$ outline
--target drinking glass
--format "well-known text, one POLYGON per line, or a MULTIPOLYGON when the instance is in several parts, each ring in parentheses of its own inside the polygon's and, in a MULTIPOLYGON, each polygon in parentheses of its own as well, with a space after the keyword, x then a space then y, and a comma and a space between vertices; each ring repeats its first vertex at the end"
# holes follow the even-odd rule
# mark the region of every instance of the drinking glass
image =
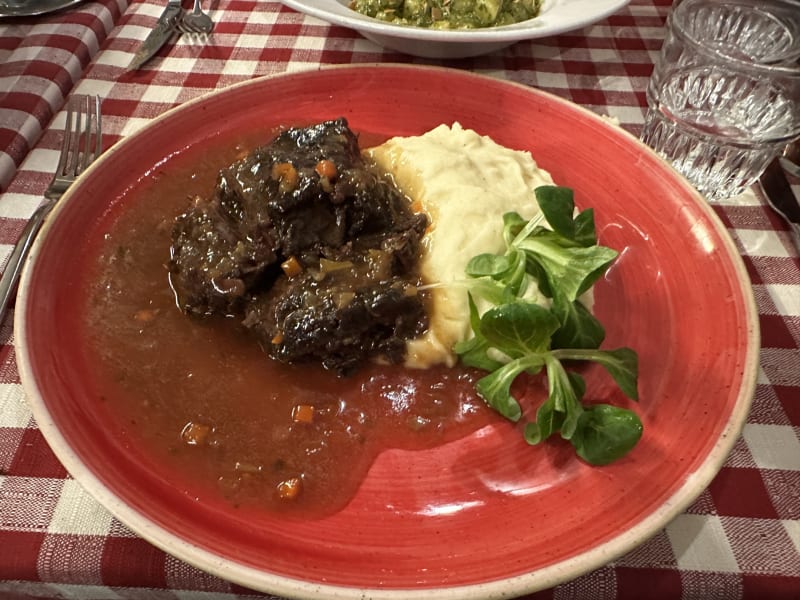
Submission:
POLYGON ((800 2, 793 0, 684 0, 673 7, 668 19, 666 37, 647 89, 648 110, 641 139, 665 158, 710 200, 718 200, 736 195, 756 181, 767 165, 787 143, 800 137, 800 2))

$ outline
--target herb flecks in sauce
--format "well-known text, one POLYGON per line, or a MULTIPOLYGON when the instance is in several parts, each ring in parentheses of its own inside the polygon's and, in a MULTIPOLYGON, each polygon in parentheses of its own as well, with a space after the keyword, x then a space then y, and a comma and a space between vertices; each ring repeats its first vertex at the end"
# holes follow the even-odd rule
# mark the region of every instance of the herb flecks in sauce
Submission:
POLYGON ((512 24, 527 20, 538 16, 541 8, 541 0, 353 0, 350 4, 350 8, 365 15, 395 24, 440 29, 468 29, 492 27, 512 24))

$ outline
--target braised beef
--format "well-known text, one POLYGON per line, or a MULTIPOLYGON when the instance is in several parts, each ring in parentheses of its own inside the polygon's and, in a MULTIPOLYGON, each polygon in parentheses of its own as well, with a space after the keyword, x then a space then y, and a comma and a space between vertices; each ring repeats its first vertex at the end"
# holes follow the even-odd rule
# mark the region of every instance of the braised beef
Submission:
POLYGON ((219 314, 237 317, 276 359, 287 361, 316 360, 344 374, 369 357, 381 357, 392 362, 402 361, 405 340, 423 332, 427 322, 422 300, 416 293, 416 265, 421 238, 427 226, 426 216, 410 212, 408 201, 385 176, 375 172, 362 159, 357 139, 344 118, 307 127, 290 129, 220 172, 216 187, 208 198, 199 198, 175 221, 169 271, 179 308, 196 316, 219 314))

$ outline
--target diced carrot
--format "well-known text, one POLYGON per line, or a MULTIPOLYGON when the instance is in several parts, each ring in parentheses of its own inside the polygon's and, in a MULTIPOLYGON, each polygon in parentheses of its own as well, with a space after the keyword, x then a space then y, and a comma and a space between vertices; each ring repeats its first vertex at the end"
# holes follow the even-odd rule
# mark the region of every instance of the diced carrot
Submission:
POLYGON ((284 338, 283 332, 277 332, 273 337, 271 340, 271 343, 277 345, 282 343, 284 338))
POLYGON ((303 268, 297 257, 291 256, 282 263, 281 262, 281 267, 285 274, 289 277, 294 277, 298 275, 302 272, 303 268))
POLYGON ((313 405, 299 404, 292 408, 292 419, 294 422, 309 423, 313 422, 315 409, 313 405))
POLYGON ((324 177, 331 181, 335 179, 338 173, 337 167, 332 161, 325 159, 318 161, 315 167, 315 170, 320 177, 324 177))
POLYGON ((291 163, 285 162, 272 164, 271 175, 273 179, 277 179, 280 183, 280 187, 281 191, 286 192, 292 191, 297 187, 299 180, 299 176, 295 167, 291 163))
POLYGON ((278 483, 277 489, 279 497, 283 500, 294 500, 298 497, 302 490, 302 480, 298 477, 293 477, 278 483))

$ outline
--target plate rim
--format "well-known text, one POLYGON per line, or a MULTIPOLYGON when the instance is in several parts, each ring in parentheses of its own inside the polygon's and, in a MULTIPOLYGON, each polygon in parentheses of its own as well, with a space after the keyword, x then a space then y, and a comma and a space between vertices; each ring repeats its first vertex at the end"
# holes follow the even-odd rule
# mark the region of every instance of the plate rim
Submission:
POLYGON ((33 16, 38 16, 56 12, 81 3, 86 0, 46 0, 42 3, 30 2, 26 2, 25 6, 18 9, 5 9, 0 6, 0 20, 7 19, 21 18, 33 16))
MULTIPOLYGON (((552 564, 535 571, 490 581, 449 587, 433 586, 414 588, 361 587, 313 582, 249 566, 202 548, 150 521, 146 514, 126 504, 109 489, 75 453, 57 426, 33 379, 26 337, 20 334, 15 341, 20 379, 36 423, 54 453, 73 478, 119 521, 156 547, 206 572, 241 585, 290 598, 315 598, 335 600, 362 598, 381 600, 470 600, 528 593, 557 585, 601 567, 630 551, 652 536, 694 501, 718 472, 741 434, 755 394, 759 364, 760 334, 757 306, 744 262, 724 224, 704 198, 673 168, 636 137, 591 110, 551 93, 520 83, 446 67, 397 63, 365 63, 356 65, 334 65, 263 76, 206 93, 166 111, 108 149, 79 177, 79 182, 111 160, 115 153, 174 114, 191 110, 211 97, 228 93, 241 87, 262 85, 276 79, 306 77, 338 70, 404 70, 438 72, 520 89, 529 93, 542 95, 590 118, 600 126, 624 136, 675 174, 697 208, 706 215, 724 245, 724 254, 730 262, 744 300, 746 339, 741 386, 730 415, 713 446, 700 464, 662 504, 625 531, 567 561, 552 564)), ((14 327, 15 332, 26 332, 29 282, 41 249, 60 212, 80 187, 74 184, 57 205, 34 242, 21 277, 14 327)))

